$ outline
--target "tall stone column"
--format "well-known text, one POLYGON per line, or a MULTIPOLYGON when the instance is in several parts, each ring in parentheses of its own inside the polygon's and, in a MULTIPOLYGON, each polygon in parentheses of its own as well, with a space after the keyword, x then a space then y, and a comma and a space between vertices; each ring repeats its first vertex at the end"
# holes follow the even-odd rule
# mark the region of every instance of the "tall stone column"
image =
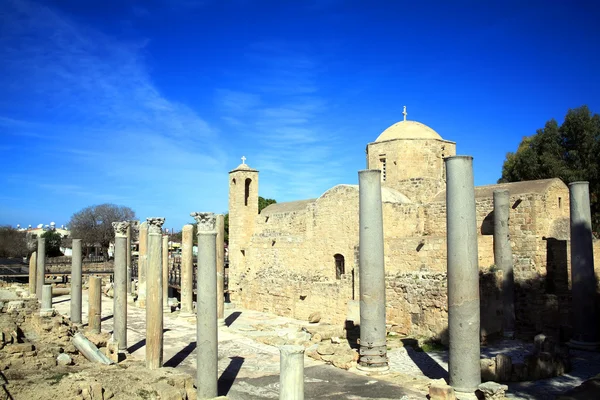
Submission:
POLYGON ((132 236, 131 227, 131 223, 129 220, 129 224, 127 228, 126 237, 126 254, 127 284, 127 294, 132 294, 132 263, 131 240, 132 236))
POLYGON ((458 392, 474 392, 481 382, 480 361, 480 308, 477 230, 472 157, 468 156, 453 156, 445 159, 447 182, 446 196, 448 300, 449 310, 448 316, 449 338, 449 383, 458 392))
POLYGON ((387 357, 386 338, 386 313, 383 226, 381 188, 381 170, 364 170, 359 172, 359 263, 360 285, 360 355, 358 369, 369 371, 385 371, 389 369, 387 357))
POLYGON ((30 296, 34 295, 36 294, 37 278, 37 252, 33 252, 31 255, 29 263, 29 292, 30 296))
POLYGON ((162 261, 162 226, 165 220, 164 218, 147 218, 148 236, 147 281, 146 318, 146 367, 150 369, 157 369, 161 367, 163 362, 163 284, 162 261))
POLYGON ((171 313, 171 309, 168 303, 169 293, 169 239, 168 235, 162 235, 162 268, 163 284, 162 288, 163 292, 163 312, 171 313))
POLYGON ((138 271, 138 291, 137 306, 144 309, 146 306, 147 289, 146 284, 148 253, 148 222, 146 221, 140 224, 139 231, 138 271))
POLYGON ((45 262, 46 258, 45 249, 45 238, 38 237, 37 242, 37 256, 36 263, 37 261, 36 284, 36 296, 41 303, 42 295, 42 289, 45 282, 45 262))
POLYGON ((113 338, 118 344, 118 349, 121 353, 127 351, 127 244, 128 240, 127 235, 130 225, 128 221, 123 222, 112 222, 115 234, 114 280, 113 315, 114 321, 113 338))
POLYGON ((597 283, 594 271, 594 267, 589 190, 589 182, 574 182, 569 184, 570 200, 571 265, 572 294, 573 336, 569 343, 571 347, 587 350, 596 350, 600 348, 600 335, 598 329, 599 314, 596 304, 596 289, 597 283))
POLYGON ((97 276, 90 276, 88 284, 89 285, 88 294, 88 328, 91 332, 96 333, 101 333, 101 278, 97 276))
POLYGON ((224 292, 224 275, 225 273, 224 244, 225 226, 223 213, 216 215, 216 230, 217 234, 216 241, 217 269, 217 310, 218 326, 225 326, 224 313, 224 305, 225 301, 224 292))
POLYGON ((217 396, 217 390, 218 372, 217 368, 218 356, 217 296, 216 224, 215 213, 202 213, 194 212, 190 214, 197 221, 198 233, 197 306, 197 399, 211 399, 217 396))
POLYGON ((304 355, 305 349, 303 346, 291 345, 280 346, 280 400, 304 400, 304 355))
POLYGON ((507 338, 513 338, 515 333, 514 283, 513 264, 512 250, 510 241, 509 230, 509 213, 510 207, 509 203, 510 199, 509 190, 495 190, 493 193, 494 215, 494 230, 493 235, 495 265, 503 272, 502 287, 503 311, 503 335, 507 338))
POLYGON ((193 225, 189 224, 183 227, 182 234, 182 257, 181 264, 182 268, 181 273, 181 312, 180 316, 185 317, 192 316, 193 310, 193 225))
POLYGON ((71 322, 78 324, 82 323, 82 239, 72 239, 72 259, 71 282, 71 292, 70 315, 71 322))

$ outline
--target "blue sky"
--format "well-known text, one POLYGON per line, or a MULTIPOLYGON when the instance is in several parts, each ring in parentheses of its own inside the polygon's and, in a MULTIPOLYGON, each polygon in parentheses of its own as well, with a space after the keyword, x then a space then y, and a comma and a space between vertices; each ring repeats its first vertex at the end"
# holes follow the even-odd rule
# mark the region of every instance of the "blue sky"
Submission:
POLYGON ((599 2, 565 1, 372 1, 332 0, 275 1, 246 0, 46 1, 2 0, 0 8, 0 224, 66 224, 73 213, 87 206, 107 202, 132 207, 139 218, 164 215, 167 227, 179 229, 190 220, 190 211, 227 212, 227 173, 238 165, 243 154, 250 166, 260 170, 259 195, 285 201, 316 197, 337 183, 357 183, 357 171, 365 167, 364 150, 385 128, 402 119, 402 106, 408 106, 408 118, 427 124, 447 139, 457 142, 457 154, 473 155, 476 185, 496 183, 506 152, 514 151, 523 136, 534 134, 550 117, 562 122, 567 109, 586 104, 595 112, 600 112, 599 2))

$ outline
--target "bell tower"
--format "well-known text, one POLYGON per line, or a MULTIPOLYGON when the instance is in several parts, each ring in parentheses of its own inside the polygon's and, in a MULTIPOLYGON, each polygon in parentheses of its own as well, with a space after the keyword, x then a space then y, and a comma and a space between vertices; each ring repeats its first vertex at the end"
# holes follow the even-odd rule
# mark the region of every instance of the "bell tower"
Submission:
POLYGON ((246 257, 248 256, 249 246, 254 230, 255 220, 258 213, 258 175, 259 171, 251 168, 245 163, 246 158, 242 156, 242 164, 229 172, 229 290, 233 300, 237 295, 242 276, 246 270, 246 257))

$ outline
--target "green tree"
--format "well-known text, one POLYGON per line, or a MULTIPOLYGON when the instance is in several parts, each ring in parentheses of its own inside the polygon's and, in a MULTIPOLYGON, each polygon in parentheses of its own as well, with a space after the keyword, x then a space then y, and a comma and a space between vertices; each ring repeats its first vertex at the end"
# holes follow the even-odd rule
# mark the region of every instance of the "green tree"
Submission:
POLYGON ((265 208, 271 204, 277 203, 276 200, 272 199, 266 199, 260 196, 259 195, 258 202, 258 211, 259 213, 265 208))
POLYGON ((60 249, 62 241, 62 237, 59 233, 54 230, 48 230, 40 236, 45 239, 45 252, 47 257, 55 257, 62 256, 63 254, 60 249))
POLYGON ((135 219, 135 213, 131 208, 112 204, 102 204, 84 208, 72 216, 68 225, 71 231, 71 238, 81 239, 84 246, 91 246, 98 245, 103 249, 103 253, 107 256, 109 244, 114 240, 114 230, 112 226, 112 222, 126 221, 135 219))
POLYGON ((523 138, 516 152, 507 154, 499 183, 558 177, 566 183, 584 180, 590 183, 590 197, 593 231, 597 233, 600 229, 600 116, 592 113, 586 106, 568 110, 564 123, 560 127, 555 120, 548 121, 543 129, 538 129, 535 135, 523 138))

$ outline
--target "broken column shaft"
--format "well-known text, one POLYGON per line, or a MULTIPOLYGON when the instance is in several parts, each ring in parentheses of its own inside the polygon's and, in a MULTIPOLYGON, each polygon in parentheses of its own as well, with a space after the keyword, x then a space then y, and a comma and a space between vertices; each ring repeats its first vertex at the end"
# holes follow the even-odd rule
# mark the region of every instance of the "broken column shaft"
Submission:
POLYGON ((70 319, 72 323, 82 324, 82 254, 81 239, 72 239, 72 258, 71 281, 70 319))
POLYGON ((37 279, 37 252, 34 251, 31 255, 29 263, 29 280, 28 284, 29 290, 30 295, 35 295, 36 293, 37 279))
POLYGON ((146 275, 147 275, 148 243, 148 222, 146 221, 140 224, 139 233, 138 272, 138 287, 137 306, 144 309, 146 305, 147 289, 146 284, 147 280, 146 275))
POLYGON ((96 276, 92 276, 89 278, 88 301, 88 328, 91 332, 96 333, 100 333, 101 331, 101 278, 96 276))
POLYGON ((587 350, 597 350, 600 346, 600 337, 598 329, 598 312, 596 300, 596 289, 597 281, 594 271, 594 267, 589 188, 589 182, 574 182, 569 184, 570 200, 571 263, 573 330, 573 335, 569 345, 576 348, 587 350))
POLYGON ((127 228, 126 237, 126 254, 127 284, 127 294, 132 294, 132 260, 131 243, 131 239, 132 235, 131 231, 132 227, 130 221, 127 228))
POLYGON ((194 212, 190 215, 196 219, 198 230, 197 309, 197 399, 210 399, 217 396, 218 369, 218 346, 217 309, 217 271, 216 248, 216 219, 214 213, 202 213, 194 212))
POLYGON ((42 297, 40 313, 41 316, 53 316, 52 299, 52 284, 45 284, 42 288, 42 297))
POLYGON ((513 263, 512 252, 509 233, 509 212, 510 208, 509 204, 510 198, 508 190, 495 190, 493 193, 494 215, 494 230, 493 234, 494 260, 496 267, 502 271, 502 290, 503 312, 503 336, 509 338, 513 338, 515 333, 514 285, 513 263))
POLYGON ((446 198, 448 303, 449 307, 448 317, 449 337, 449 383, 457 392, 474 392, 481 382, 480 361, 480 311, 477 231, 472 160, 471 156, 453 156, 445 159, 447 180, 446 198))
POLYGON ((360 348, 359 369, 374 371, 384 371, 388 369, 386 341, 386 309, 383 228, 381 189, 381 170, 364 170, 359 172, 359 259, 360 293, 360 348))
POLYGON ((225 234, 224 225, 224 215, 218 214, 216 217, 216 229, 217 233, 216 242, 217 270, 217 310, 218 326, 225 326, 224 315, 224 277, 225 273, 224 262, 224 232, 225 234))
POLYGON ((113 313, 114 323, 113 338, 118 344, 118 350, 124 353, 127 349, 127 252, 127 232, 129 228, 129 222, 112 222, 115 233, 114 279, 114 284, 113 313))
POLYGON ((280 346, 280 400, 304 400, 304 354, 305 350, 303 346, 293 345, 280 346))
POLYGON ((162 261, 162 226, 165 220, 164 218, 148 218, 148 252, 146 274, 147 293, 146 302, 146 367, 150 369, 157 369, 161 367, 163 362, 163 284, 162 261))
POLYGON ((37 244, 37 251, 36 286, 36 295, 39 301, 41 301, 42 295, 42 288, 45 283, 45 261, 46 257, 45 250, 45 238, 41 237, 38 237, 37 244))
POLYGON ((182 233, 181 279, 181 315, 186 316, 193 314, 193 225, 187 225, 183 226, 182 233))

